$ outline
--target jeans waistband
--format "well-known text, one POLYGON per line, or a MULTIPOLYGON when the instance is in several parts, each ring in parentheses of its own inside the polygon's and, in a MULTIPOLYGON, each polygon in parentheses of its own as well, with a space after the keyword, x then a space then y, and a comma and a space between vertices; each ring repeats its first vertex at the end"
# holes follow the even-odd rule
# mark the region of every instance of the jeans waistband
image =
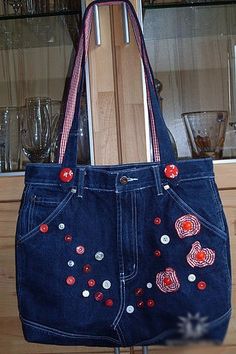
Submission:
MULTIPOLYGON (((169 183, 171 180, 166 177, 164 172, 166 165, 154 163, 135 163, 131 164, 102 166, 78 165, 74 174, 73 180, 69 183, 62 183, 59 178, 59 174, 62 168, 60 164, 39 164, 36 163, 27 165, 25 176, 25 184, 56 185, 60 185, 64 188, 69 188, 72 186, 78 186, 83 184, 83 188, 100 189, 110 191, 125 191, 156 186, 160 190, 162 183, 169 183)), ((214 177, 213 164, 211 159, 201 159, 197 160, 179 160, 174 163, 178 168, 179 172, 178 176, 171 181, 171 183, 178 183, 182 180, 214 177)))

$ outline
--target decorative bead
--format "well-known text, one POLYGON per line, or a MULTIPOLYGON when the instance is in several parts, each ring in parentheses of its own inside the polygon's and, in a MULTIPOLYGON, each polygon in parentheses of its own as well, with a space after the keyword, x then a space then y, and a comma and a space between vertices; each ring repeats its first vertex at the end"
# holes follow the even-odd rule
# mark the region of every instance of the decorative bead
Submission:
POLYGON ((96 285, 96 281, 93 279, 89 279, 88 282, 87 281, 89 287, 94 287, 96 285))
POLYGON ((151 308, 155 306, 155 301, 152 299, 148 299, 147 302, 147 307, 151 308))
POLYGON ((40 230, 40 232, 45 233, 47 233, 49 228, 48 229, 48 225, 46 224, 41 224, 39 228, 40 230))
POLYGON ((76 280, 75 279, 73 276, 68 276, 66 279, 66 283, 71 286, 74 285, 76 280))
POLYGON ((138 296, 142 296, 144 294, 144 290, 141 288, 136 288, 135 291, 135 295, 138 296))
POLYGON ((199 261, 204 261, 206 257, 206 255, 204 251, 199 251, 196 255, 196 259, 199 261))
POLYGON ((102 292, 96 292, 94 296, 96 301, 98 301, 98 302, 102 301, 104 296, 102 292))
POLYGON ((198 282, 197 286, 199 290, 205 290, 207 285, 206 284, 204 281, 199 281, 201 282, 198 282))
POLYGON ((73 171, 69 168, 63 168, 60 172, 59 177, 62 182, 66 183, 70 182, 73 178, 73 171))
POLYGON ((172 284, 172 280, 170 279, 171 278, 165 277, 163 280, 164 285, 167 286, 168 286, 172 284))
POLYGON ((161 224, 161 218, 159 217, 155 217, 154 220, 154 224, 157 225, 161 224))
POLYGON ((90 264, 85 264, 83 267, 83 272, 87 273, 91 272, 92 268, 90 264))
POLYGON ((80 245, 76 247, 76 253, 80 255, 81 255, 85 253, 85 249, 84 246, 80 245))
POLYGON ((67 234, 64 238, 65 241, 69 243, 70 242, 72 241, 72 236, 68 234, 68 236, 67 234))
POLYGON ((193 227, 193 223, 190 221, 184 221, 182 224, 182 228, 186 231, 190 231, 193 227))
POLYGON ((105 302, 105 306, 110 307, 114 306, 112 305, 114 304, 112 299, 107 299, 105 302))

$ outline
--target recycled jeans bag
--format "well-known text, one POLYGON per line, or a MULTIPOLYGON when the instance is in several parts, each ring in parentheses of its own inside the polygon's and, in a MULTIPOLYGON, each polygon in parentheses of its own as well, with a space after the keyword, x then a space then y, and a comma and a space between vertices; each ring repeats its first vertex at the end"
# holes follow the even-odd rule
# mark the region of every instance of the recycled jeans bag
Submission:
POLYGON ((26 341, 64 345, 106 346, 110 347, 157 344, 161 345, 200 341, 221 343, 225 335, 230 317, 230 303, 231 281, 228 231, 222 206, 215 182, 212 159, 188 160, 176 161, 155 91, 153 77, 140 26, 132 5, 126 0, 102 1, 92 2, 86 10, 71 82, 61 139, 58 164, 27 164, 25 176, 25 185, 18 219, 16 236, 17 290, 19 311, 26 341), (82 84, 82 80, 94 5, 108 5, 125 3, 143 62, 146 79, 147 93, 154 162, 107 166, 77 165, 77 136, 78 120, 72 118, 77 117, 82 84))

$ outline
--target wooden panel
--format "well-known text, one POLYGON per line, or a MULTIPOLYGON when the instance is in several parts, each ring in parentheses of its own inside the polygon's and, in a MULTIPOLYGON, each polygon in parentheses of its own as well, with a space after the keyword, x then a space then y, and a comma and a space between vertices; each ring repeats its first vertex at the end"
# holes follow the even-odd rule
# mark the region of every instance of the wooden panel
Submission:
MULTIPOLYGON (((121 162, 126 163, 138 161, 147 161, 146 136, 145 128, 143 94, 140 56, 133 32, 131 23, 129 22, 130 45, 125 44, 124 39, 124 32, 122 24, 122 8, 115 6, 113 10, 114 35, 115 51, 114 66, 116 70, 117 90, 120 138, 121 142, 121 162)), ((133 1, 134 6, 138 8, 138 1, 133 1)))
POLYGON ((21 198, 24 182, 24 177, 22 176, 17 177, 19 176, 6 177, 0 176, 0 201, 19 201, 21 198))
POLYGON ((214 169, 216 178, 216 182, 218 186, 219 189, 235 189, 236 187, 236 177, 235 179, 236 173, 236 163, 224 163, 220 164, 216 163, 218 164, 214 164, 214 169))

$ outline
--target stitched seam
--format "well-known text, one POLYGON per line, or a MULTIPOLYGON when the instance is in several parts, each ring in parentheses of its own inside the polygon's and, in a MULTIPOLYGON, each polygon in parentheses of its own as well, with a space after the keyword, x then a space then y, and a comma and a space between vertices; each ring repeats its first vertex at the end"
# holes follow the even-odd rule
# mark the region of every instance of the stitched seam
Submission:
POLYGON ((218 214, 220 221, 222 229, 226 228, 225 227, 222 215, 222 207, 220 203, 218 197, 216 189, 215 191, 214 180, 212 179, 208 182, 210 182, 211 189, 215 200, 215 202, 218 207, 218 214))
POLYGON ((115 343, 119 343, 119 341, 110 337, 104 336, 87 335, 83 334, 75 334, 67 332, 66 332, 53 328, 40 324, 27 320, 21 316, 20 317, 23 323, 34 328, 39 329, 45 331, 49 333, 56 334, 63 337, 80 338, 86 338, 106 340, 111 341, 115 343))
POLYGON ((226 233, 220 229, 210 223, 206 220, 193 209, 186 203, 185 203, 179 195, 171 189, 165 191, 176 201, 176 203, 188 213, 190 212, 197 216, 204 226, 215 233, 221 238, 225 241, 226 241, 227 233, 226 233))
POLYGON ((122 331, 119 325, 117 323, 117 325, 116 329, 115 329, 119 338, 120 342, 124 345, 126 345, 126 341, 122 331))
POLYGON ((99 191, 108 192, 116 192, 118 194, 125 192, 125 193, 129 192, 136 191, 148 188, 154 188, 155 186, 155 184, 151 185, 150 185, 142 187, 138 187, 133 189, 116 191, 115 189, 108 189, 98 188, 88 187, 84 187, 84 189, 99 191))
MULTIPOLYGON (((66 205, 70 200, 73 196, 73 195, 70 191, 57 207, 46 219, 42 221, 42 225, 44 223, 49 223, 63 210, 66 205)), ((24 236, 18 239, 18 244, 22 244, 26 241, 34 236, 38 233, 38 226, 36 226, 36 227, 24 236)))

